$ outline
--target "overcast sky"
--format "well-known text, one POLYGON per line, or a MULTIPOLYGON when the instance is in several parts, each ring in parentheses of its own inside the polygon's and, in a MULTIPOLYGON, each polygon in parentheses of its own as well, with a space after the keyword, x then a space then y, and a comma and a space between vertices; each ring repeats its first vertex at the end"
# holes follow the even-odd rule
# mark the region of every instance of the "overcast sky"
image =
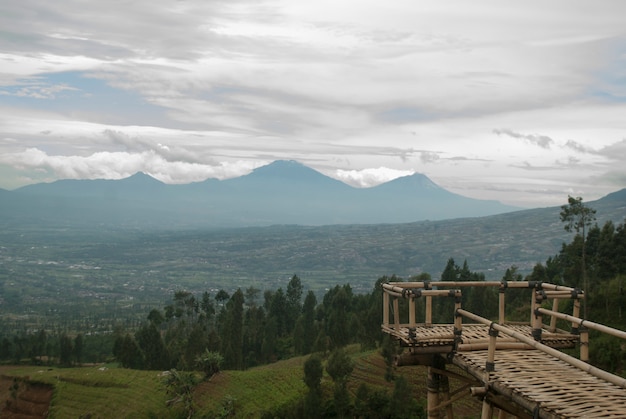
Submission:
POLYGON ((626 187, 626 1, 505 1, 233 0, 139 0, 127 1, 69 0, 19 0, 0 3, 0 188, 13 189, 24 184, 66 178, 121 178, 142 171, 169 184, 238 176, 278 159, 292 159, 353 185, 368 186, 418 171, 442 187, 469 197, 491 199, 528 208, 566 204, 568 193, 589 201, 626 187))

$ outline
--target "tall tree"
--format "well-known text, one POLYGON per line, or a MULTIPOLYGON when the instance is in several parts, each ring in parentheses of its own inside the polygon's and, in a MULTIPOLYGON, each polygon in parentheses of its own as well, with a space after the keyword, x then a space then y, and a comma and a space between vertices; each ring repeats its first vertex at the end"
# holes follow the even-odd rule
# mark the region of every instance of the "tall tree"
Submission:
POLYGON ((304 381, 309 390, 305 398, 304 405, 304 416, 307 418, 316 418, 320 417, 321 410, 320 408, 322 400, 321 380, 323 375, 323 368, 321 358, 317 355, 312 355, 304 362, 304 381))
POLYGON ((441 281, 455 281, 458 279, 459 273, 460 268, 455 263, 454 258, 449 258, 445 267, 441 275, 441 281))
POLYGON ((317 300, 313 291, 309 290, 305 298, 301 316, 298 321, 300 327, 296 329, 301 333, 296 334, 294 330, 294 344, 297 346, 296 351, 301 354, 307 354, 311 352, 315 340, 318 332, 315 327, 315 308, 317 304, 317 300))
POLYGON ((330 304, 326 312, 326 326, 328 337, 330 338, 332 346, 336 348, 344 346, 350 342, 352 337, 352 332, 349 326, 352 291, 349 286, 335 287, 336 291, 330 300, 330 304))
POLYGON ((141 327, 135 334, 136 341, 143 354, 144 360, 144 368, 151 370, 164 370, 169 368, 169 361, 166 348, 161 336, 154 323, 152 322, 141 327))
POLYGON ((82 334, 78 334, 75 338, 74 341, 73 348, 74 360, 75 358, 77 364, 81 366, 83 356, 84 346, 84 339, 82 334))
POLYGON ((73 345, 72 340, 67 334, 62 334, 60 338, 60 357, 59 361, 62 366, 72 366, 73 345))
POLYGON ((588 278, 586 270, 586 249, 585 251, 586 232, 595 220, 596 210, 589 207, 582 203, 583 199, 580 197, 575 198, 568 195, 568 204, 561 206, 560 218, 564 224, 564 229, 568 232, 574 231, 582 236, 582 271, 584 291, 584 319, 588 318, 588 306, 587 302, 588 298, 588 278))
POLYGON ((226 368, 239 369, 243 369, 243 317, 244 295, 240 288, 231 297, 226 306, 226 310, 224 316, 222 328, 223 344, 223 353, 226 368))
POLYGON ((302 305, 301 298, 302 300, 303 287, 300 279, 297 275, 293 275, 287 286, 286 293, 286 310, 287 314, 286 323, 286 328, 290 334, 293 330, 296 322, 302 310, 302 305))
POLYGON ((354 363, 348 354, 341 348, 336 348, 331 354, 327 362, 326 370, 333 380, 334 384, 334 399, 336 412, 338 417, 344 417, 349 414, 350 404, 350 396, 347 389, 347 381, 354 368, 354 363))

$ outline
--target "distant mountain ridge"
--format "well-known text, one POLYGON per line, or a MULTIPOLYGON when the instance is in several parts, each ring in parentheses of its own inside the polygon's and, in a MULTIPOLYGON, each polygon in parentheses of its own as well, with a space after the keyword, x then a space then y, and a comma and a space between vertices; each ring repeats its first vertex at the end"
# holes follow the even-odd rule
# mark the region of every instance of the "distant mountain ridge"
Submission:
POLYGON ((472 199, 450 192, 438 186, 422 173, 401 177, 371 188, 355 188, 325 175, 297 162, 280 160, 256 169, 247 175, 227 180, 209 179, 205 181, 181 185, 167 185, 141 172, 121 180, 66 180, 30 185, 2 194, 7 197, 0 204, 0 215, 15 222, 52 224, 62 226, 83 225, 172 228, 265 226, 279 224, 317 225, 402 223, 426 220, 437 220, 494 215, 521 209, 493 201, 472 199))

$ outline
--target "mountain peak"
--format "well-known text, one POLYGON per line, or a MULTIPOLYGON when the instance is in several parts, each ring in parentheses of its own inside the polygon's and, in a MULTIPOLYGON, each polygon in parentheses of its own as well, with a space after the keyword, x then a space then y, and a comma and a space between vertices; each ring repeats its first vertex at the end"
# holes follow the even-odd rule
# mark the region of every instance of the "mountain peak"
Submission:
POLYGON ((140 171, 126 178, 121 179, 122 181, 131 183, 136 184, 162 184, 162 182, 146 173, 141 171, 140 171))
POLYGON ((275 177, 276 176, 281 177, 287 175, 292 176, 295 174, 311 174, 315 173, 318 174, 320 173, 294 160, 277 160, 269 164, 255 169, 252 174, 259 176, 275 177))

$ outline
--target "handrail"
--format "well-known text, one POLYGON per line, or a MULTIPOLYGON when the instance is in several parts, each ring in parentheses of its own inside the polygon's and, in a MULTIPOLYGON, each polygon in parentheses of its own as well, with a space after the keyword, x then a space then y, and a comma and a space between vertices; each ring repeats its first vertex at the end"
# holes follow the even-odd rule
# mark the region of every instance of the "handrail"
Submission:
MULTIPOLYGON (((409 323, 415 324, 414 298, 426 297, 426 303, 425 324, 432 324, 432 297, 452 297, 461 292, 460 288, 477 287, 499 287, 499 301, 498 320, 500 324, 504 324, 506 320, 505 311, 505 294, 507 289, 528 289, 534 291, 531 297, 530 324, 536 323, 535 309, 540 306, 540 301, 547 298, 553 299, 553 311, 558 311, 558 299, 574 299, 573 317, 578 317, 580 308, 579 299, 584 297, 583 291, 575 288, 539 281, 431 281, 409 282, 397 282, 383 283, 382 288, 384 292, 384 324, 389 326, 389 317, 388 306, 390 297, 394 299, 394 323, 399 325, 399 318, 396 312, 397 305, 395 298, 409 298, 409 323)), ((556 317, 552 317, 549 329, 553 333, 556 329, 556 317)), ((576 323, 572 321, 572 332, 577 333, 576 323)))
POLYGON ((624 331, 600 324, 568 315, 564 313, 557 312, 555 311, 542 308, 537 308, 536 311, 542 314, 553 316, 566 321, 577 324, 582 327, 586 327, 590 329, 596 330, 622 339, 626 339, 626 332, 624 331))
POLYGON ((457 309, 455 313, 478 323, 487 325, 492 329, 512 337, 537 349, 586 372, 604 380, 626 389, 626 379, 607 372, 601 369, 594 367, 587 363, 541 343, 531 338, 492 321, 462 309, 457 309))

